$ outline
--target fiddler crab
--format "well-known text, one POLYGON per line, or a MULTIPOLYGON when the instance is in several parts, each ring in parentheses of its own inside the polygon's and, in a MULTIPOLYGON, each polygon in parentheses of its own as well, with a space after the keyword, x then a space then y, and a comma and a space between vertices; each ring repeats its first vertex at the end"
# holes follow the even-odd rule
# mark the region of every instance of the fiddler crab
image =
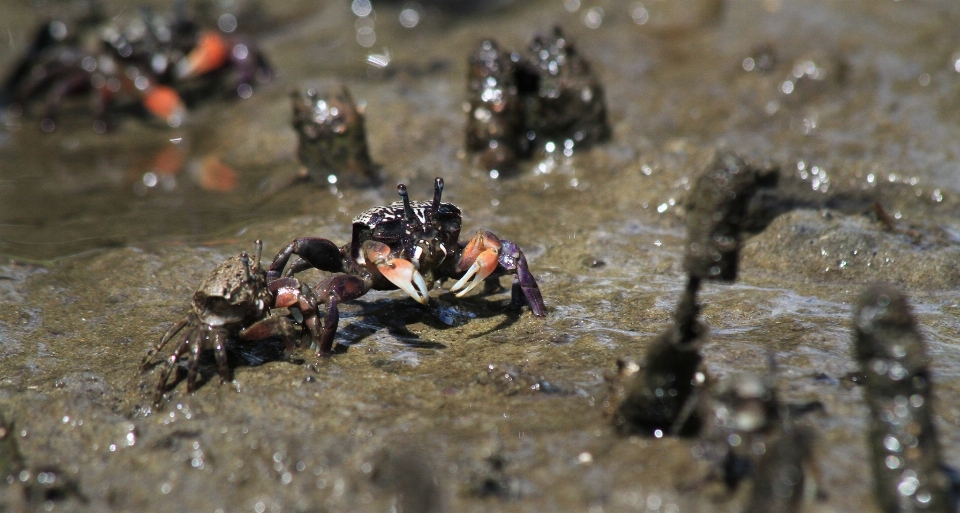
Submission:
POLYGON ((458 241, 461 228, 461 210, 453 204, 440 202, 444 183, 440 177, 435 179, 434 200, 410 202, 405 184, 400 184, 397 189, 402 201, 366 210, 354 218, 351 242, 341 247, 324 238, 308 237, 295 239, 276 255, 267 274, 268 281, 312 268, 337 274, 323 281, 312 290, 318 303, 326 305, 318 356, 331 355, 339 318, 338 303, 358 298, 372 289, 379 290, 401 289, 421 304, 428 304, 430 290, 437 281, 451 278, 457 280, 450 290, 460 298, 486 280, 494 280, 506 274, 513 274, 511 308, 519 308, 526 304, 537 317, 545 317, 546 309, 535 279, 530 271, 524 254, 515 243, 498 237, 489 231, 480 230, 466 243, 458 241), (299 257, 287 268, 288 261, 293 254, 299 257))
POLYGON ((262 243, 258 239, 253 264, 245 252, 224 261, 202 282, 193 297, 192 310, 165 332, 159 342, 148 351, 141 364, 141 371, 151 366, 154 356, 172 340, 176 339, 175 348, 166 359, 168 363, 161 373, 153 402, 159 403, 166 388, 169 375, 189 352, 188 374, 186 378, 188 392, 194 390, 200 354, 205 349, 214 349, 221 383, 230 379, 225 346, 228 339, 236 337, 243 341, 260 341, 277 336, 284 338, 288 357, 294 348, 294 341, 299 340, 299 331, 291 317, 272 310, 282 308, 299 311, 297 317, 315 339, 319 337, 319 321, 313 294, 294 278, 269 280, 261 265, 262 243))
POLYGON ((119 23, 98 12, 79 20, 67 22, 56 20, 41 25, 25 53, 0 85, 0 108, 18 107, 25 108, 33 101, 45 99, 41 128, 46 131, 54 130, 56 114, 66 97, 78 93, 91 92, 95 115, 94 130, 102 132, 108 129, 109 115, 127 105, 139 105, 143 110, 175 127, 182 123, 186 115, 185 96, 198 96, 224 84, 242 97, 250 96, 254 84, 270 79, 271 72, 264 57, 249 38, 200 27, 186 16, 182 1, 172 15, 160 15, 144 9, 126 23, 119 23))

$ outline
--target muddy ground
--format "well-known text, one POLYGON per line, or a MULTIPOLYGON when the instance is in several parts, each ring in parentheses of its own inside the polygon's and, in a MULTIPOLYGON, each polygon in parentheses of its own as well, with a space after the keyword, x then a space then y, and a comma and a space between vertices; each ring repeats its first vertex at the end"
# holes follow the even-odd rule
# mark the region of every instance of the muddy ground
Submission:
MULTIPOLYGON (((668 322, 683 285, 684 201, 693 180, 721 148, 782 167, 781 184, 758 199, 737 284, 706 284, 701 297, 710 334, 703 351, 707 372, 719 381, 742 372, 765 373, 770 355, 776 359, 778 389, 785 402, 821 401, 825 408, 812 416, 825 498, 807 504, 807 511, 871 511, 864 394, 852 380, 851 304, 866 282, 890 280, 909 293, 933 359, 938 433, 947 463, 960 466, 960 291, 958 184, 960 165, 960 5, 950 1, 889 2, 747 0, 663 2, 545 0, 463 12, 421 6, 418 26, 404 29, 398 21, 403 5, 374 2, 376 42, 368 48, 357 43, 357 17, 345 2, 264 4, 257 14, 246 4, 227 4, 258 38, 278 73, 249 100, 206 103, 178 130, 126 116, 114 132, 98 136, 83 105, 68 109, 54 134, 42 133, 30 113, 6 120, 0 142, 0 414, 13 422, 15 439, 31 473, 57 469, 60 495, 35 498, 30 509, 62 511, 741 511, 749 488, 730 494, 711 480, 697 440, 617 436, 604 413, 607 383, 619 357, 638 357, 668 322), (375 292, 342 307, 337 356, 319 361, 308 348, 284 362, 279 341, 230 348, 233 382, 219 385, 212 354, 201 362, 202 385, 190 395, 181 380, 158 409, 150 403, 160 370, 138 371, 142 356, 172 323, 187 313, 192 292, 217 263, 263 240, 268 258, 294 237, 311 235, 346 243, 355 213, 395 200, 395 183, 406 182, 414 199, 428 199, 437 175, 446 179, 445 199, 463 208, 465 235, 484 227, 521 245, 544 295, 547 318, 504 313, 510 293, 459 298, 437 289, 425 308, 396 292, 375 292), (540 153, 513 175, 492 178, 463 152, 466 55, 485 36, 517 49, 556 23, 562 25, 605 82, 613 133, 610 143, 565 155, 540 153), (288 92, 297 86, 331 87, 344 82, 366 105, 370 150, 384 177, 380 187, 279 186, 297 171, 288 92), (230 192, 211 191, 197 175, 206 159, 216 159, 238 173, 230 192), (185 164, 157 179, 156 155, 176 144, 185 164), (391 56, 384 70, 366 64, 370 53, 391 56), (768 70, 756 66, 764 55, 774 57, 768 70)), ((2 4, 0 67, 8 70, 36 23, 64 4, 2 4)))

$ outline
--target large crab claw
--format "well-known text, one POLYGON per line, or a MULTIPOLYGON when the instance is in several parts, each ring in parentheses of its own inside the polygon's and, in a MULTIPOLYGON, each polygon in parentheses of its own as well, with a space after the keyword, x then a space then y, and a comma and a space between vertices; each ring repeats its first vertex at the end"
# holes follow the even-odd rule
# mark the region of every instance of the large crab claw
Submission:
POLYGON ((427 304, 429 299, 427 286, 423 277, 411 261, 391 256, 391 247, 379 242, 369 240, 364 242, 361 249, 364 259, 369 270, 382 275, 421 304, 427 304))
POLYGON ((496 270, 502 245, 499 239, 492 233, 488 231, 478 231, 465 247, 458 265, 458 272, 466 271, 464 275, 452 286, 450 290, 457 293, 456 297, 462 297, 488 277, 496 270), (473 280, 468 282, 472 276, 473 280))

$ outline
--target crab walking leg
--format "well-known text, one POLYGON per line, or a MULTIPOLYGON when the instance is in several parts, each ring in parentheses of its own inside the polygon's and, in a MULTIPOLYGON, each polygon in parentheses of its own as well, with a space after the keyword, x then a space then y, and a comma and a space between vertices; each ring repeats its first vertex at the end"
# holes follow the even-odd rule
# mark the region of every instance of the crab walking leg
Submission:
POLYGON ((428 304, 429 295, 426 283, 423 277, 412 263, 404 259, 391 256, 391 248, 385 244, 371 240, 367 240, 363 244, 361 250, 368 269, 375 274, 380 274, 403 291, 422 304, 428 304))
POLYGON ((188 316, 181 319, 165 332, 160 341, 153 347, 149 350, 143 359, 140 366, 141 370, 147 369, 154 355, 156 355, 179 331, 185 327, 190 320, 190 316, 188 316))
POLYGON ((214 348, 216 360, 218 367, 218 372, 220 379, 220 383, 223 384, 229 381, 230 376, 225 346, 227 335, 222 329, 214 329, 211 333, 211 344, 214 348))
POLYGON ((327 272, 343 272, 343 263, 340 248, 327 239, 314 237, 296 238, 278 253, 271 264, 268 274, 268 282, 280 278, 291 256, 298 255, 304 264, 299 260, 290 266, 293 273, 314 267, 327 272))
POLYGON ((199 362, 199 356, 205 340, 209 336, 210 330, 210 326, 203 329, 194 330, 190 340, 190 353, 188 361, 187 390, 188 393, 193 392, 196 384, 197 371, 199 362))
POLYGON ((523 253, 515 243, 505 239, 500 241, 502 245, 500 260, 500 266, 505 269, 516 273, 513 282, 512 291, 511 306, 515 308, 521 307, 524 301, 530 308, 533 314, 539 317, 546 317, 546 308, 536 281, 528 266, 527 262, 523 253))
POLYGON ((154 404, 158 405, 162 398, 168 382, 169 376, 176 367, 180 360, 180 356, 188 349, 188 344, 192 336, 193 332, 188 332, 181 337, 181 339, 172 354, 167 359, 167 366, 162 370, 159 382, 154 397, 154 404))
POLYGON ((478 231, 468 243, 462 252, 461 259, 458 265, 458 271, 466 271, 464 275, 451 287, 451 291, 457 292, 456 297, 462 297, 488 277, 497 269, 500 251, 502 247, 501 241, 492 233, 488 231, 478 231), (471 277, 473 280, 467 284, 471 277))
POLYGON ((330 356, 339 322, 339 311, 338 306, 340 302, 355 299, 365 294, 370 288, 370 282, 366 282, 357 276, 349 275, 338 275, 321 282, 316 288, 316 294, 321 302, 327 304, 327 310, 324 319, 318 346, 318 357, 330 356))

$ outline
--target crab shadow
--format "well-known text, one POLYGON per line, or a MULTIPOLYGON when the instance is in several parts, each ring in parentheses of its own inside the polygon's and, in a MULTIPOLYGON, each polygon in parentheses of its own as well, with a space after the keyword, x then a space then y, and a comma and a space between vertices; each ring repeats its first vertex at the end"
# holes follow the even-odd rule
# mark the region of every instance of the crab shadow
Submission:
POLYGON ((505 316, 504 320, 490 330, 467 337, 473 339, 507 328, 519 320, 521 312, 510 310, 509 289, 505 299, 495 297, 503 294, 504 288, 491 291, 487 291, 464 298, 458 298, 452 293, 446 291, 438 296, 432 296, 428 305, 421 305, 407 298, 378 298, 368 302, 356 301, 350 303, 360 310, 346 311, 341 308, 341 323, 336 339, 335 354, 348 353, 353 346, 358 346, 373 338, 389 338, 388 344, 408 349, 447 349, 446 343, 422 339, 420 334, 410 329, 410 325, 418 324, 437 331, 442 331, 463 326, 476 319, 484 319, 505 316))

